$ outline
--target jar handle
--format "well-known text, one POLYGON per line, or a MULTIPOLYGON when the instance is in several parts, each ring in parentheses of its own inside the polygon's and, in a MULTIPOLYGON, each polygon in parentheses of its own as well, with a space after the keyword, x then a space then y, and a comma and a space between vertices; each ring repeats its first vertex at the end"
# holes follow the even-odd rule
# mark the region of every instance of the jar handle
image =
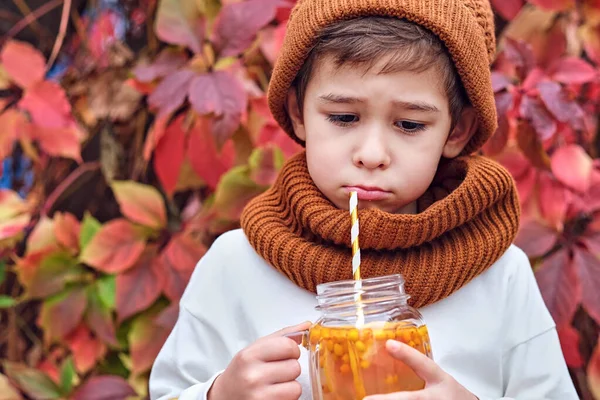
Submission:
POLYGON ((295 341, 298 345, 303 347, 308 350, 309 350, 309 329, 304 330, 285 334, 284 336, 289 338, 295 341))

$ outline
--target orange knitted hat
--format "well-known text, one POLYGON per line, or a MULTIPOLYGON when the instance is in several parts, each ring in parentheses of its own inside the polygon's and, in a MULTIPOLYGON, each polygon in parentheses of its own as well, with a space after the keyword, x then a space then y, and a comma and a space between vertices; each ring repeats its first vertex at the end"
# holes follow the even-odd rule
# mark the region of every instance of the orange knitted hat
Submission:
POLYGON ((280 125, 293 139, 303 144, 295 135, 286 108, 287 94, 296 76, 306 59, 320 30, 333 22, 367 16, 388 16, 406 19, 427 28, 441 39, 448 49, 471 103, 477 111, 479 119, 479 130, 465 148, 464 153, 469 154, 479 149, 495 131, 497 127, 497 117, 491 79, 490 65, 495 55, 495 40, 493 14, 488 0, 299 0, 290 16, 282 49, 275 65, 268 92, 269 105, 272 113, 280 125))

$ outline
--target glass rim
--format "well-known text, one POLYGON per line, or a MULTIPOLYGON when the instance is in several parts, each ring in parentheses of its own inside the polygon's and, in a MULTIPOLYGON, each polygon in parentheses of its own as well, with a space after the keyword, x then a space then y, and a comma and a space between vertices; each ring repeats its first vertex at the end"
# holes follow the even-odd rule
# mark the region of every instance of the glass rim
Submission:
POLYGON ((343 290, 344 289, 353 289, 357 287, 357 282, 361 282, 359 286, 363 290, 371 288, 376 288, 380 285, 388 285, 392 284, 403 285, 405 282, 403 275, 398 273, 399 274, 392 274, 360 279, 361 280, 348 279, 350 280, 333 281, 320 284, 316 286, 317 295, 322 295, 333 289, 343 290))

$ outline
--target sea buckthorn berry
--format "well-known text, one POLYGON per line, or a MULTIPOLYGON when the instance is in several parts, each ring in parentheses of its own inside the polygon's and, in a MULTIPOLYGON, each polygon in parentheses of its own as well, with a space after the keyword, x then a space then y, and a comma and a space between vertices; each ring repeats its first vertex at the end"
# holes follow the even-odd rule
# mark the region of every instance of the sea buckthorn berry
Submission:
POLYGON ((387 333, 383 330, 377 330, 375 333, 375 339, 379 341, 383 341, 387 339, 387 333))
POLYGON ((369 368, 370 364, 371 363, 367 360, 362 360, 360 363, 361 368, 365 369, 369 368))
POLYGON ((332 352, 334 348, 334 342, 332 340, 328 340, 326 343, 326 347, 328 351, 332 352))
POLYGON ((342 361, 345 363, 349 363, 349 356, 348 354, 344 354, 342 357, 342 361))
POLYGON ((342 364, 340 367, 340 372, 346 374, 344 373, 349 373, 351 369, 349 364, 342 364))
POLYGON ((359 336, 359 332, 357 329, 353 329, 349 331, 348 335, 348 339, 351 341, 356 341, 358 340, 360 335, 359 336))
POLYGON ((321 336, 319 335, 321 334, 320 329, 316 328, 313 328, 310 332, 310 342, 313 344, 317 344, 321 336))
POLYGON ((334 354, 340 357, 344 354, 344 350, 341 344, 336 343, 333 348, 334 354))
POLYGON ((356 350, 360 353, 362 353, 366 351, 366 347, 364 343, 361 341, 357 341, 355 344, 356 350))
POLYGON ((396 338, 395 333, 394 331, 390 330, 388 331, 386 331, 387 339, 392 340, 396 338))

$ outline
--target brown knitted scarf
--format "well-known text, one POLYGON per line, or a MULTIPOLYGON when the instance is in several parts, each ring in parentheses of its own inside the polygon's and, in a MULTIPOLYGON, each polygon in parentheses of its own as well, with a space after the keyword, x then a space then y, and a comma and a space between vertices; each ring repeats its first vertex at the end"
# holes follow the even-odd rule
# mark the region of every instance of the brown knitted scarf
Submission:
MULTIPOLYGON (((518 229, 520 211, 516 189, 509 173, 497 163, 479 156, 467 156, 444 162, 429 190, 419 201, 419 213, 414 215, 386 213, 375 209, 359 210, 362 278, 400 273, 405 277, 407 294, 411 295, 410 304, 419 307, 434 303, 452 294, 488 268, 505 252, 512 242, 518 229)), ((304 152, 289 160, 282 169, 276 182, 268 191, 253 200, 243 212, 241 223, 248 240, 259 255, 299 286, 315 293, 318 284, 352 278, 350 237, 351 221, 348 211, 337 209, 317 188, 310 177, 304 152)))

